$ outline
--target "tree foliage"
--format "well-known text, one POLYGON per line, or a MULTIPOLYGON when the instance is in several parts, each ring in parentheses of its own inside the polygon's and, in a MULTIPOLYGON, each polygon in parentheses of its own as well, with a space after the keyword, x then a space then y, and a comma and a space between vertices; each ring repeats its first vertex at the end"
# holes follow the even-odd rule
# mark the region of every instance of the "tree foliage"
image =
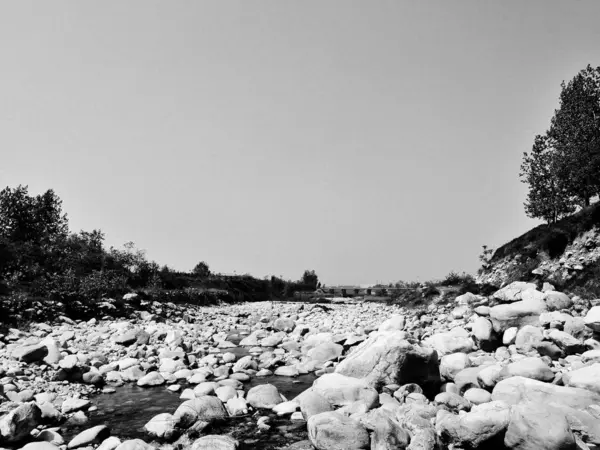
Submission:
POLYGON ((193 270, 193 273, 199 277, 203 279, 208 278, 211 274, 209 266, 206 262, 202 261, 198 263, 197 263, 193 270))
POLYGON ((531 152, 524 154, 520 175, 522 181, 530 186, 525 206, 526 214, 530 217, 543 219, 549 223, 553 223, 562 218, 573 213, 580 207, 588 206, 592 198, 600 194, 600 67, 594 69, 589 65, 567 83, 562 82, 559 100, 559 107, 552 118, 549 130, 543 135, 536 135, 531 152))
POLYGON ((318 277, 314 270, 305 270, 305 271, 302 277, 301 282, 308 287, 314 290, 316 290, 319 283, 318 277))

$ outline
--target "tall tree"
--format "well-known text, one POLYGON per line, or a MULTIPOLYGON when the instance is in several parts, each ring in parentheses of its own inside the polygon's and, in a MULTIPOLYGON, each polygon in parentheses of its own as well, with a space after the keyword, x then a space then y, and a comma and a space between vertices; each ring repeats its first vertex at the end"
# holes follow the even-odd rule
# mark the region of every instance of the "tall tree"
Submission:
POLYGON ((301 280, 303 284, 313 289, 316 289, 319 281, 317 275, 314 270, 305 270, 305 271, 301 280))
POLYGON ((594 68, 589 65, 581 71, 570 81, 561 83, 560 104, 552 119, 548 135, 555 149, 554 164, 557 175, 561 183, 569 194, 577 198, 580 206, 589 206, 591 197, 600 194, 600 67, 594 68))
POLYGON ((558 175, 557 162, 555 150, 550 146, 551 142, 547 135, 537 135, 531 153, 524 153, 520 174, 521 181, 529 185, 529 191, 524 205, 527 216, 534 218, 540 218, 549 223, 554 223, 561 218, 575 212, 576 206, 558 175))

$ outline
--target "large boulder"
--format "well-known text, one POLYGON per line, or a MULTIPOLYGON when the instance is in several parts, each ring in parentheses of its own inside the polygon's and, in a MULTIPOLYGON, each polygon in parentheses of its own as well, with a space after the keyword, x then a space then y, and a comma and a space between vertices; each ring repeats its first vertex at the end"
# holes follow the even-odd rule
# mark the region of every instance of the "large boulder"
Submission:
POLYGON ((525 357, 507 365, 500 370, 499 379, 502 380, 511 377, 524 377, 536 380, 548 382, 554 380, 554 374, 548 365, 541 359, 537 357, 525 357))
MULTIPOLYGON (((332 373, 323 375, 315 380, 311 389, 314 392, 318 394, 327 400, 329 404, 337 407, 349 405, 356 402, 363 402, 370 409, 378 405, 379 401, 379 393, 364 379, 360 379, 343 375, 338 373, 332 373)), ((303 397, 307 391, 296 397, 301 405, 304 401, 303 397)))
POLYGON ((565 373, 562 378, 565 385, 571 387, 579 388, 588 390, 600 395, 600 363, 594 363, 594 364, 565 373))
POLYGON ((467 331, 459 327, 457 327, 448 332, 437 333, 429 337, 424 340, 425 345, 435 349, 440 357, 448 354, 460 352, 467 353, 473 351, 473 341, 470 337, 467 331))
POLYGON ((149 422, 144 425, 145 430, 151 437, 166 440, 170 440, 176 437, 178 433, 174 416, 169 413, 162 413, 153 417, 149 422))
POLYGON ((539 326, 539 315, 547 311, 546 303, 540 299, 533 299, 525 301, 519 301, 509 304, 496 305, 490 309, 490 319, 493 325, 494 330, 499 333, 503 332, 509 328, 514 327, 520 328, 525 325, 530 325, 539 326))
POLYGON ((545 293, 545 300, 547 307, 548 311, 557 311, 571 308, 573 305, 573 301, 569 297, 569 296, 561 292, 553 291, 549 291, 545 293))
POLYGON ((472 328, 472 334, 475 341, 479 346, 479 348, 485 351, 493 351, 497 345, 497 339, 493 329, 492 323, 488 319, 484 317, 477 317, 473 323, 472 328))
POLYGON ((494 441, 502 438, 504 431, 509 424, 510 408, 505 402, 491 402, 480 406, 465 414, 459 415, 452 414, 445 410, 441 410, 437 413, 436 422, 436 432, 443 443, 448 444, 454 444, 456 447, 473 449, 476 448, 493 448, 494 441))
POLYGON ((492 296, 496 299, 505 302, 513 302, 517 301, 522 300, 522 296, 524 291, 531 289, 536 290, 536 285, 532 283, 523 282, 515 281, 495 292, 492 296))
POLYGON ((594 331, 600 333, 600 304, 599 306, 595 306, 590 309, 586 315, 584 319, 585 325, 594 331))
POLYGON ((20 405, 7 414, 0 418, 0 444, 11 444, 22 440, 27 437, 37 426, 41 424, 42 418, 41 411, 35 402, 29 402, 20 405))
POLYGON ((307 352, 307 356, 314 361, 323 362, 339 359, 343 352, 343 346, 332 342, 325 342, 311 349, 307 352))
POLYGON ((511 407, 510 419, 504 440, 506 447, 516 450, 576 450, 578 447, 565 415, 560 410, 545 403, 533 402, 525 402, 511 407))
POLYGON ((335 372, 339 374, 362 379, 371 386, 377 388, 389 384, 396 384, 400 385, 412 382, 416 382, 420 384, 436 384, 440 381, 437 353, 433 350, 414 345, 403 339, 404 333, 400 331, 378 332, 362 343, 353 351, 336 367, 335 372))
POLYGON ((303 416, 307 421, 312 416, 324 412, 328 412, 334 410, 327 398, 311 388, 300 394, 296 399, 300 407, 303 416))
POLYGON ((255 408, 267 409, 271 409, 275 406, 283 401, 277 387, 271 384, 262 384, 264 385, 259 385, 252 388, 248 391, 246 399, 249 404, 255 408))
POLYGON ((18 347, 12 352, 11 356, 16 359, 23 362, 28 363, 39 361, 42 361, 48 354, 48 350, 47 346, 43 343, 39 343, 34 345, 27 345, 18 347))
POLYGON ((209 422, 227 417, 228 415, 222 403, 217 397, 209 396, 202 396, 197 398, 185 401, 179 406, 173 415, 173 419, 178 427, 183 428, 189 428, 192 424, 198 420, 209 422))
POLYGON ((318 450, 365 450, 370 449, 370 440, 368 432, 360 422, 351 418, 335 412, 325 412, 313 416, 309 419, 307 425, 309 438, 314 447, 318 450))
POLYGON ((382 332, 383 331, 403 331, 405 324, 405 317, 402 315, 394 315, 384 321, 379 327, 378 331, 382 332))
POLYGON ((548 403, 552 402, 570 407, 576 409, 584 409, 591 405, 600 405, 600 395, 588 390, 574 387, 561 386, 519 376, 509 378, 505 379, 496 384, 492 392, 492 400, 501 400, 511 405, 514 405, 526 401, 530 401, 540 403, 548 403))

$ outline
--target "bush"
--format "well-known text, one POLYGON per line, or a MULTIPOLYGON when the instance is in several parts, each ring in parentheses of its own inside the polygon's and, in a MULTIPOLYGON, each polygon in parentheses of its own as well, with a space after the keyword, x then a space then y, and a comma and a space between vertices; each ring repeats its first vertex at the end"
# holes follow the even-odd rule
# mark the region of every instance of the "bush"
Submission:
POLYGON ((440 285, 445 286, 454 286, 468 284, 472 284, 476 282, 473 276, 464 272, 460 274, 452 270, 440 283, 440 285))

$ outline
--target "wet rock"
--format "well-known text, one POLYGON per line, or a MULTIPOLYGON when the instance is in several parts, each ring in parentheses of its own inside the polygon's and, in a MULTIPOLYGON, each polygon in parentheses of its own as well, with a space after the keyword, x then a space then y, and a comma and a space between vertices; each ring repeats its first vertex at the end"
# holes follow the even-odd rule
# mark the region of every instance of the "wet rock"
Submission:
POLYGON ((89 400, 76 398, 68 398, 62 403, 61 410, 62 414, 67 414, 85 409, 89 407, 91 403, 89 400))

